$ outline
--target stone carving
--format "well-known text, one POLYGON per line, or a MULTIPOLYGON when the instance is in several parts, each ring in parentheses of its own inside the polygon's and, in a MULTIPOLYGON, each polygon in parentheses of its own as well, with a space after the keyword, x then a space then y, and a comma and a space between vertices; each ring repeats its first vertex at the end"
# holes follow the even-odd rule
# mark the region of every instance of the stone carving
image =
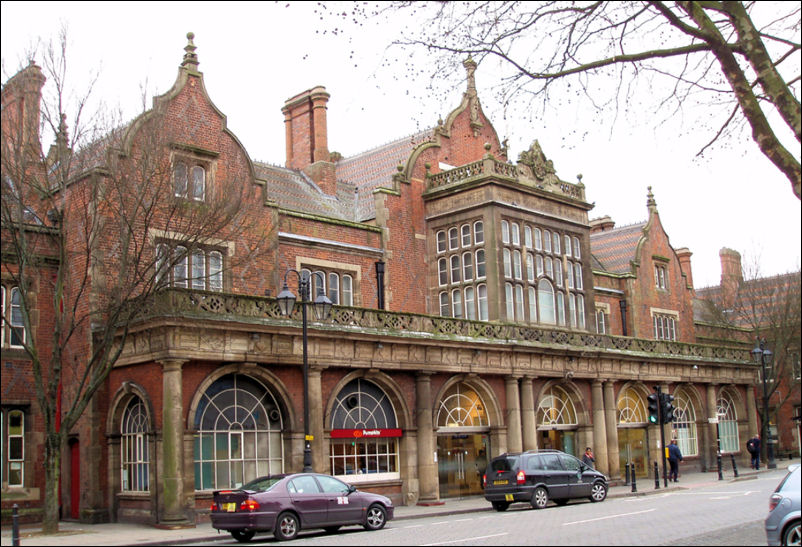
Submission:
POLYGON ((556 171, 551 160, 547 159, 540 146, 538 140, 535 140, 527 151, 522 152, 519 156, 518 163, 528 166, 537 181, 550 184, 557 184, 560 182, 556 175, 556 171))

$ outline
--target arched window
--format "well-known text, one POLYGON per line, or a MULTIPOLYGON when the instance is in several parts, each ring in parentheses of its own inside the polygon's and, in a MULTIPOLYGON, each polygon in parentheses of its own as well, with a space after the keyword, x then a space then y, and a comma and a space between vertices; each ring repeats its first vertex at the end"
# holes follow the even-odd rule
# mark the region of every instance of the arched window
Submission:
POLYGON ((632 387, 628 387, 619 395, 618 404, 618 422, 624 424, 645 424, 647 421, 647 417, 645 405, 643 399, 638 391, 632 387))
POLYGON ((438 280, 440 285, 443 286, 448 284, 448 266, 446 258, 440 258, 438 261, 438 280))
POLYGON ((332 439, 330 445, 331 475, 370 475, 364 478, 372 480, 398 478, 398 441, 396 432, 390 431, 398 428, 395 411, 391 402, 383 390, 371 382, 361 379, 355 379, 348 383, 337 395, 331 414, 332 439), (348 436, 349 430, 379 430, 386 436, 372 438, 348 436), (387 472, 391 475, 376 476, 387 472))
POLYGON ((486 285, 482 284, 477 287, 478 302, 478 320, 488 320, 488 310, 487 293, 487 289, 486 285))
POLYGON ((483 221, 478 221, 474 223, 474 243, 478 245, 484 243, 483 230, 483 221))
POLYGON ((448 233, 449 241, 449 250, 456 250, 459 246, 459 236, 458 229, 455 227, 450 228, 448 233))
POLYGON ((514 321, 514 308, 513 289, 513 285, 510 283, 505 283, 505 294, 506 316, 506 321, 514 321))
POLYGON ((504 277, 508 278, 512 277, 512 270, 511 251, 507 248, 503 248, 503 265, 504 277))
POLYGON ((460 289, 454 289, 452 292, 452 309, 453 317, 458 318, 463 318, 462 298, 462 294, 460 289))
POLYGON ((439 299, 440 315, 444 317, 450 317, 450 305, 448 293, 444 291, 439 293, 439 299))
POLYGON ((502 243, 509 244, 510 242, 509 223, 505 220, 501 220, 501 227, 502 243))
POLYGON ((446 231, 440 231, 436 233, 437 247, 437 253, 441 253, 446 251, 446 231))
POLYGON ((440 403, 436 419, 437 427, 480 427, 489 425, 484 404, 474 389, 465 384, 455 384, 445 393, 440 403))
POLYGON ((534 288, 530 286, 527 290, 528 294, 529 322, 537 322, 536 301, 536 292, 534 288))
POLYGON ((205 254, 202 250, 197 249, 192 252, 191 271, 192 269, 191 282, 192 289, 198 289, 202 290, 206 288, 206 281, 205 277, 206 273, 205 254))
POLYGON ((474 297, 474 287, 466 287, 464 300, 465 306, 465 317, 470 320, 476 320, 476 313, 474 297))
POLYGON ((473 266, 472 253, 468 252, 462 254, 463 266, 463 281, 471 281, 473 278, 473 266))
POLYGON ((186 196, 187 190, 187 166, 183 163, 175 163, 173 174, 174 178, 174 192, 175 196, 180 197, 186 196))
POLYGON ((476 251, 476 279, 483 279, 486 275, 485 251, 481 249, 476 251))
POLYGON ((126 406, 120 425, 121 441, 121 491, 149 491, 149 441, 148 437, 149 425, 148 415, 143 401, 138 397, 132 397, 126 406))
POLYGON ((221 291, 223 287, 223 258, 221 253, 213 250, 209 255, 209 286, 210 290, 221 291))
POLYGON ((698 455, 698 440, 696 424, 696 414, 692 402, 687 396, 684 391, 680 391, 675 394, 675 399, 673 403, 675 407, 673 426, 674 432, 674 437, 678 440, 678 445, 683 456, 694 456, 698 455))
POLYGON ((188 254, 186 248, 182 246, 176 246, 174 250, 174 255, 173 278, 175 286, 187 287, 188 254))
POLYGON ((352 276, 345 274, 342 277, 342 304, 346 306, 353 306, 353 285, 352 276))
POLYGON ((724 453, 737 452, 740 448, 736 408, 730 396, 726 392, 721 394, 717 404, 717 411, 719 422, 719 434, 721 450, 724 453))
POLYGON ((552 324, 556 323, 555 312, 554 290, 550 282, 545 279, 541 279, 538 284, 538 302, 540 313, 540 319, 542 323, 548 323, 552 324))
POLYGON ((577 425, 577 414, 573 402, 565 390, 558 386, 552 386, 545 391, 539 403, 537 413, 537 426, 577 425))
POLYGON ((328 296, 334 305, 340 305, 340 288, 339 275, 333 271, 328 274, 329 281, 328 282, 329 288, 329 292, 328 296))
POLYGON ((194 443, 195 488, 199 490, 226 488, 236 488, 259 476, 283 472, 283 423, 281 411, 272 394, 258 380, 239 374, 228 374, 215 381, 202 396, 198 404, 194 420, 196 432, 194 443))
POLYGON ((455 254, 450 257, 451 265, 451 283, 458 283, 461 281, 460 274, 461 269, 460 256, 455 254))
POLYGON ((540 229, 535 227, 534 231, 535 247, 536 250, 542 250, 542 234, 540 229))
POLYGON ((515 310, 515 317, 516 321, 522 321, 525 319, 524 314, 524 300, 523 285, 516 284, 514 288, 515 310))
POLYGON ((192 194, 192 198, 199 201, 203 201, 205 196, 205 169, 200 166, 194 166, 192 169, 192 179, 193 183, 192 194))
POLYGON ((462 240, 461 242, 463 247, 467 247, 471 245, 471 230, 470 225, 466 224, 461 227, 461 236, 462 240))

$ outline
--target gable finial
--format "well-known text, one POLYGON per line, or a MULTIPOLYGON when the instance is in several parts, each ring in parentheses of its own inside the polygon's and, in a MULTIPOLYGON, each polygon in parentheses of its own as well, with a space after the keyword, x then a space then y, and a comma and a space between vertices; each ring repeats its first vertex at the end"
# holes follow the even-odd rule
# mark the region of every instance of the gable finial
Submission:
POLYGON ((467 73, 467 90, 468 94, 476 94, 475 78, 474 74, 477 67, 477 64, 470 55, 463 63, 467 73))
POLYGON ((652 207, 656 207, 656 202, 653 195, 651 186, 648 186, 647 189, 648 190, 647 197, 647 207, 652 208, 652 207))
POLYGON ((195 36, 193 32, 188 32, 187 35, 188 42, 184 49, 185 53, 181 66, 192 70, 197 72, 199 63, 197 54, 195 53, 196 47, 193 41, 195 36))

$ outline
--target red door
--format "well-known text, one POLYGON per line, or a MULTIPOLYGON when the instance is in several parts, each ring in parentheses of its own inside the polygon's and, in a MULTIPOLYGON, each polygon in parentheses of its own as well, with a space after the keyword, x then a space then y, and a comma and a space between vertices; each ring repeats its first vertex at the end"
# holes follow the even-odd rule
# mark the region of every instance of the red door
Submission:
POLYGON ((70 517, 74 519, 79 519, 80 515, 79 509, 80 503, 80 457, 79 442, 76 440, 70 443, 71 475, 70 517))

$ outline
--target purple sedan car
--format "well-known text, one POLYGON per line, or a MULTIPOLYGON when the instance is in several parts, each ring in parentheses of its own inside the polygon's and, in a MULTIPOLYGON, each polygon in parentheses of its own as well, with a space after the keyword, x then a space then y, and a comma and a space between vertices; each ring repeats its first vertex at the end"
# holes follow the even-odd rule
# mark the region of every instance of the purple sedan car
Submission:
POLYGON ((355 487, 329 475, 308 473, 272 475, 258 478, 237 489, 214 491, 214 502, 211 507, 211 521, 214 528, 227 531, 238 541, 247 542, 258 532, 272 532, 277 540, 293 540, 301 529, 321 528, 329 532, 335 532, 343 525, 361 525, 368 530, 380 530, 393 516, 394 509, 391 499, 381 495, 358 491, 355 487))

